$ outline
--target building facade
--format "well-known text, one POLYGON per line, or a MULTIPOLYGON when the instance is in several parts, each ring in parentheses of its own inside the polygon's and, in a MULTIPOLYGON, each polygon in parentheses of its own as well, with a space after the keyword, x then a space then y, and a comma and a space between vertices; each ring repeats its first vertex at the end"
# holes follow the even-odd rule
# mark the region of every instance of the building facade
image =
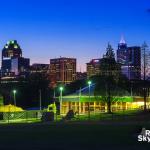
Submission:
POLYGON ((92 59, 89 63, 85 64, 87 65, 87 78, 88 78, 95 75, 99 75, 100 73, 100 59, 92 59))
POLYGON ((33 73, 39 73, 48 74, 49 72, 49 66, 51 65, 47 64, 43 64, 35 63, 34 65, 33 63, 30 67, 30 71, 31 75, 33 73))
MULTIPOLYGON (((88 86, 73 93, 69 95, 62 96, 62 104, 60 108, 62 114, 68 114, 66 113, 70 110, 72 110, 78 114, 88 114, 88 110, 90 110, 91 114, 99 113, 103 112, 107 112, 107 107, 108 107, 106 102, 100 100, 100 97, 102 96, 95 96, 94 94, 95 84, 92 84, 90 88, 91 88, 91 94, 89 98, 89 88, 88 86)), ((122 96, 115 96, 112 101, 111 104, 111 110, 112 112, 128 110, 135 110, 135 109, 139 110, 143 109, 144 103, 143 97, 137 96, 131 96, 129 93, 128 95, 122 96)), ((147 107, 150 108, 150 102, 149 104, 150 97, 148 97, 147 107)), ((61 98, 60 97, 56 98, 60 101, 61 98)))
POLYGON ((117 61, 121 66, 121 70, 122 74, 124 74, 128 79, 133 80, 137 80, 141 79, 141 48, 137 46, 128 47, 125 41, 122 36, 119 45, 118 43, 117 56, 117 61))
POLYGON ((76 80, 83 80, 87 79, 87 72, 77 72, 76 75, 76 80))
POLYGON ((28 70, 29 70, 30 60, 26 58, 23 58, 22 55, 22 50, 16 40, 14 40, 7 42, 7 43, 4 47, 2 51, 2 59, 1 72, 1 76, 3 77, 12 76, 16 76, 20 75, 24 73, 28 70))
POLYGON ((77 59, 73 58, 59 57, 61 58, 50 59, 50 74, 51 86, 56 86, 57 83, 64 84, 68 84, 74 81, 75 79, 76 81, 76 60, 77 59))
POLYGON ((11 72, 14 73, 15 76, 22 75, 26 75, 26 73, 28 73, 30 69, 30 59, 21 57, 19 58, 15 58, 11 59, 11 72))
POLYGON ((128 76, 128 77, 130 80, 134 79, 138 80, 141 79, 141 47, 135 46, 131 47, 128 47, 128 58, 129 56, 128 63, 128 73, 129 71, 128 76))
POLYGON ((146 80, 150 80, 150 49, 146 42, 144 42, 141 48, 141 78, 144 79, 144 75, 146 80))
POLYGON ((117 62, 121 64, 122 66, 126 66, 126 65, 128 62, 128 48, 126 43, 123 37, 122 37, 118 45, 117 54, 117 62))

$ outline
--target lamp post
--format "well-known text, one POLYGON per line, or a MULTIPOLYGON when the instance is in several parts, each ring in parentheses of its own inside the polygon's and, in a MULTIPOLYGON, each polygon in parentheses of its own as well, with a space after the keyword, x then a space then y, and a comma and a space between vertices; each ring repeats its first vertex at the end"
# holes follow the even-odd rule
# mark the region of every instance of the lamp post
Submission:
POLYGON ((40 112, 42 109, 42 97, 41 88, 39 91, 39 100, 40 112))
POLYGON ((14 106, 16 106, 16 92, 18 91, 14 90, 13 91, 14 102, 14 106))
POLYGON ((79 95, 78 108, 78 119, 80 115, 80 105, 81 93, 81 87, 79 91, 79 95))
POLYGON ((90 121, 90 106, 91 94, 91 85, 92 83, 89 79, 88 83, 89 87, 89 96, 88 109, 88 117, 90 121))
POLYGON ((55 100, 56 97, 55 88, 54 86, 53 93, 53 97, 55 100))
POLYGON ((60 115, 62 112, 62 95, 63 87, 58 88, 60 89, 60 115))

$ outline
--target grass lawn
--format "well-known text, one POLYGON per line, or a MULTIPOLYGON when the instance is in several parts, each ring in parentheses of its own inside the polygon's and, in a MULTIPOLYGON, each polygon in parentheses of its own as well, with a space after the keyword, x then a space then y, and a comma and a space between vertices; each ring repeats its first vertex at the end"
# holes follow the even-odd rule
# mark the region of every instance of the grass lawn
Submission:
POLYGON ((0 150, 7 149, 24 150, 36 150, 41 149, 58 150, 56 149, 65 150, 88 150, 86 149, 95 150, 150 150, 150 144, 144 143, 137 143, 137 135, 142 127, 146 127, 146 129, 150 129, 150 123, 129 123, 123 122, 119 123, 115 122, 72 122, 64 123, 58 122, 60 123, 52 123, 44 124, 40 123, 30 124, 5 124, 0 126, 0 150))

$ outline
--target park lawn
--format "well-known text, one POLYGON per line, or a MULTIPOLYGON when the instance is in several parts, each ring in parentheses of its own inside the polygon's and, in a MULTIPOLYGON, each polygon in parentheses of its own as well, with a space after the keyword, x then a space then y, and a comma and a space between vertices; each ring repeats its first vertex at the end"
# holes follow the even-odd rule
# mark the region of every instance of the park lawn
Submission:
POLYGON ((145 150, 150 148, 150 144, 138 143, 137 140, 137 136, 140 131, 142 127, 147 127, 145 128, 150 129, 150 123, 133 123, 131 124, 115 122, 116 123, 110 122, 105 123, 95 122, 70 122, 66 123, 65 123, 41 124, 43 123, 27 124, 20 124, 0 125, 0 149, 20 149, 18 150, 25 149, 30 149, 34 150, 41 149, 49 149, 53 150, 57 149, 64 150, 77 150, 81 149, 85 150, 89 149, 94 150, 131 150, 145 150))

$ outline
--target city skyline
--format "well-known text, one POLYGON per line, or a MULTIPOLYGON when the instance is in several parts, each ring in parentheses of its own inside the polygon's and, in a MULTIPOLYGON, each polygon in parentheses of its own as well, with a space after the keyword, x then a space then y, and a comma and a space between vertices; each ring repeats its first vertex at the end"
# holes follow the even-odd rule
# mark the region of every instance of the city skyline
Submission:
POLYGON ((150 3, 146 0, 143 1, 139 0, 138 2, 134 0, 132 2, 128 0, 122 4, 117 0, 111 1, 105 0, 91 2, 91 0, 86 1, 73 1, 71 2, 66 0, 62 1, 58 0, 54 2, 51 2, 47 0, 42 1, 26 1, 22 0, 21 3, 15 0, 6 5, 6 2, 1 2, 1 4, 6 7, 2 7, 2 12, 0 16, 3 23, 0 26, 1 30, 0 39, 0 48, 2 49, 8 40, 17 40, 21 47, 23 51, 24 56, 31 59, 31 63, 49 63, 50 59, 54 58, 63 57, 72 57, 77 58, 78 62, 78 72, 81 66, 82 71, 85 71, 86 65, 91 59, 101 57, 105 53, 108 41, 110 43, 116 52, 119 41, 122 34, 124 35, 126 41, 129 46, 141 46, 145 40, 150 45, 149 37, 150 33, 149 29, 150 21, 149 23, 150 15, 149 11, 150 3), (9 9, 9 13, 4 9, 9 9))

